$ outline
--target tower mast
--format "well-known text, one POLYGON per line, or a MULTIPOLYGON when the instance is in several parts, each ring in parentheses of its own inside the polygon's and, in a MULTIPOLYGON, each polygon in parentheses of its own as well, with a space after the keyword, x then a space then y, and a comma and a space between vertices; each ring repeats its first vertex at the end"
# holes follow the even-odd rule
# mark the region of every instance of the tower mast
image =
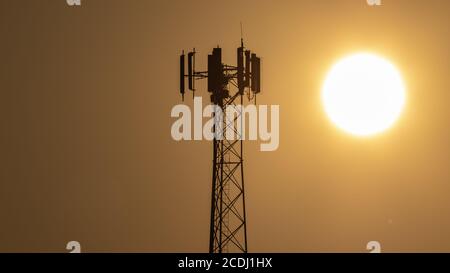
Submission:
MULTIPOLYGON (((249 51, 245 51, 243 40, 241 36, 241 45, 237 50, 237 66, 222 64, 222 49, 218 47, 214 48, 212 54, 208 55, 208 70, 204 72, 198 72, 190 66, 188 75, 184 75, 184 53, 180 58, 180 78, 183 82, 180 86, 180 92, 184 97, 184 78, 188 77, 189 87, 193 92, 194 80, 207 78, 210 95, 211 103, 215 105, 217 110, 214 115, 215 122, 214 127, 212 176, 209 252, 214 253, 239 252, 247 253, 247 227, 245 201, 243 148, 244 117, 243 112, 244 95, 247 94, 249 98, 254 98, 256 93, 260 93, 260 59, 249 51), (237 110, 237 115, 230 117, 225 114, 228 106, 235 106, 237 110), (235 134, 235 139, 226 139, 230 129, 235 134), (242 128, 238 128, 238 123, 242 128)), ((194 64, 195 60, 188 59, 188 66, 194 64)), ((195 54, 188 54, 188 58, 194 58, 195 54)))

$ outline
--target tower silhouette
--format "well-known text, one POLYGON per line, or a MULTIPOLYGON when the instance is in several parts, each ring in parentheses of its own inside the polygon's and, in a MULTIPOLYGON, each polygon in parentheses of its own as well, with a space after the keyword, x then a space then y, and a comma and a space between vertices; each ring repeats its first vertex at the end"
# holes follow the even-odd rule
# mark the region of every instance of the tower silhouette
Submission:
MULTIPOLYGON (((247 228, 245 198, 243 148, 243 136, 245 128, 237 128, 237 121, 241 118, 240 127, 244 124, 243 108, 235 108, 240 109, 236 116, 230 117, 226 115, 220 117, 215 113, 215 123, 213 129, 215 136, 213 140, 213 157, 210 228, 209 253, 241 252, 247 253, 247 228), (226 134, 230 129, 238 137, 232 140, 227 139, 226 134)), ((260 91, 260 58, 244 48, 243 39, 237 50, 237 65, 233 66, 222 63, 222 48, 216 47, 208 57, 208 71, 195 71, 195 49, 188 53, 188 74, 185 74, 185 57, 184 50, 180 58, 180 92, 184 101, 185 87, 185 79, 188 78, 188 89, 195 92, 195 81, 207 78, 211 102, 225 114, 227 106, 243 105, 246 96, 249 103, 256 103, 256 96, 260 91)))

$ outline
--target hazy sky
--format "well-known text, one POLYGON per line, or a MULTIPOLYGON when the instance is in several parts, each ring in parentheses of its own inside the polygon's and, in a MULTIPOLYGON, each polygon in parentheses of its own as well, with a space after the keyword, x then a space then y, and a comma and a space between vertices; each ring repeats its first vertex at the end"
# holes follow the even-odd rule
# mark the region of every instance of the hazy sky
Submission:
MULTIPOLYGON (((450 251, 450 111, 447 106, 450 99, 450 80, 448 73, 450 62, 450 2, 446 0, 383 0, 381 7, 370 7, 365 0, 219 1, 202 0, 156 1, 82 0, 82 7, 68 7, 64 0, 0 0, 0 91, 1 132, 0 137, 0 251, 65 251, 66 242, 80 240, 83 251, 208 252, 212 155, 212 144, 206 141, 176 142, 170 137, 170 109, 181 101, 178 92, 178 56, 182 49, 197 48, 197 68, 206 68, 206 56, 217 44, 223 48, 225 62, 234 64, 242 20, 246 45, 261 56, 263 89, 257 103, 280 105, 280 148, 274 152, 260 152, 258 142, 247 142, 244 149, 249 252, 364 252, 367 241, 379 240, 384 251, 450 251), (328 70, 340 57, 359 51, 372 51, 392 61, 402 73, 407 89, 407 102, 403 115, 392 129, 375 138, 359 139, 338 130, 325 115, 320 100, 321 85, 328 70)), ((207 101, 206 83, 200 83, 198 93, 207 101)), ((188 93, 186 103, 193 105, 188 93)))

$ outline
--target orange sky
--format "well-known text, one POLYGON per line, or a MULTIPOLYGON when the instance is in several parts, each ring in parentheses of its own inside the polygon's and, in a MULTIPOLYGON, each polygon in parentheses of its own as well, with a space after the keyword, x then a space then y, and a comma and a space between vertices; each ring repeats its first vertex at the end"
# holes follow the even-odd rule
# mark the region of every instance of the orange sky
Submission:
MULTIPOLYGON (((72 240, 81 241, 83 251, 207 252, 208 248, 212 145, 208 142, 174 142, 170 136, 170 109, 181 101, 178 92, 178 56, 182 49, 197 48, 197 67, 206 69, 206 56, 217 44, 223 48, 225 62, 234 63, 240 36, 239 22, 243 22, 246 45, 263 57, 263 89, 258 104, 280 104, 280 148, 275 152, 260 152, 258 142, 245 143, 246 195, 249 252, 364 252, 367 241, 378 240, 386 252, 450 251, 450 132, 448 102, 450 98, 449 49, 450 1, 384 0, 382 7, 369 7, 364 0, 227 1, 223 7, 206 0, 184 1, 82 1, 82 7, 69 7, 62 1, 4 1, 0 2, 1 68, 2 112, 0 191, 2 223, 0 251, 65 251, 65 244, 72 240), (408 99, 403 115, 392 129, 376 138, 358 139, 337 130, 324 113, 320 100, 320 90, 327 71, 341 57, 357 51, 372 51, 393 61, 404 77, 408 99)), ((198 94, 207 99, 205 84, 201 82, 198 94)))

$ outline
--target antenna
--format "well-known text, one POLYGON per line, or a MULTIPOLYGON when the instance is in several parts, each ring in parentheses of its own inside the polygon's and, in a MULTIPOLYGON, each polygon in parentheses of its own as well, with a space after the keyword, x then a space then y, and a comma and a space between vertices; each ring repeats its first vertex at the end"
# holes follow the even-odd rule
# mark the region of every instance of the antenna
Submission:
POLYGON ((193 51, 188 53, 188 84, 189 90, 194 91, 195 91, 194 86, 194 77, 193 79, 194 71, 194 64, 195 52, 195 48, 193 51))
POLYGON ((213 51, 212 55, 208 55, 208 70, 207 74, 208 82, 208 91, 214 93, 220 93, 220 91, 223 80, 221 79, 223 75, 222 61, 221 55, 222 57, 222 51, 220 47, 215 47, 213 51))
POLYGON ((245 53, 245 84, 244 82, 245 87, 250 87, 250 79, 251 57, 251 52, 250 50, 246 50, 245 53))
POLYGON ((244 48, 242 45, 242 39, 241 42, 241 48, 240 46, 237 50, 237 79, 239 91, 239 94, 243 95, 245 87, 244 78, 244 48))
POLYGON ((184 50, 183 50, 181 55, 180 56, 180 73, 179 77, 180 84, 180 88, 179 90, 182 96, 182 101, 184 101, 185 87, 185 57, 184 50))
POLYGON ((260 92, 260 58, 255 54, 251 54, 251 90, 256 94, 260 92))

